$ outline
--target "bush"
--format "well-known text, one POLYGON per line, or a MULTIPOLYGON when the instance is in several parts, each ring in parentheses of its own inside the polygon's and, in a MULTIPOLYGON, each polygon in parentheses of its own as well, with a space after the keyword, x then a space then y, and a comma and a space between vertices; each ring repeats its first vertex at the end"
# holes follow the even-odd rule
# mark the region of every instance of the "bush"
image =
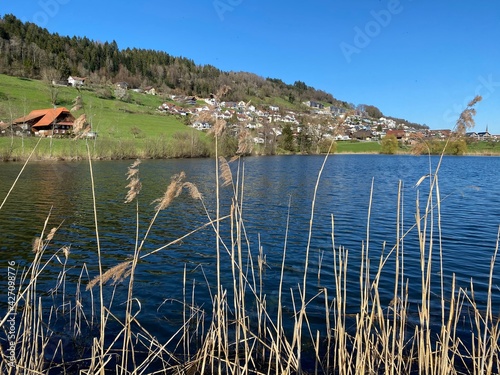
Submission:
POLYGON ((384 137, 381 142, 382 150, 381 148, 381 153, 386 154, 393 154, 397 153, 399 146, 397 138, 393 135, 389 135, 389 136, 384 137))
POLYGON ((322 154, 327 153, 330 149, 330 153, 335 153, 337 148, 337 143, 335 142, 330 139, 322 138, 317 144, 317 152, 322 154), (333 145, 332 144, 333 141, 333 145))
POLYGON ((190 132, 180 132, 174 133, 168 143, 167 150, 168 157, 179 158, 204 157, 211 155, 209 149, 206 143, 202 140, 198 131, 194 130, 190 132))

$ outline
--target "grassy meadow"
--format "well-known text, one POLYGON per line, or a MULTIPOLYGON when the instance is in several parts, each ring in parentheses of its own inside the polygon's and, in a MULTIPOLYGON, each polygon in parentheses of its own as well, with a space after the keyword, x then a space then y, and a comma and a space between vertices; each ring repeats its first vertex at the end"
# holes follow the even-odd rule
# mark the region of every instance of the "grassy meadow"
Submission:
MULTIPOLYGON (((157 112, 156 108, 168 99, 157 96, 147 95, 128 91, 129 99, 125 101, 100 98, 97 90, 84 89, 78 90, 72 87, 53 87, 41 81, 0 75, 0 118, 7 122, 13 119, 27 115, 32 109, 51 108, 51 90, 57 90, 57 105, 72 109, 77 95, 83 99, 83 108, 74 113, 75 117, 85 114, 94 131, 98 133, 97 139, 88 141, 92 150, 94 158, 116 159, 141 157, 146 158, 208 156, 208 141, 206 135, 185 126, 180 119, 157 112)), ((81 139, 55 139, 42 139, 33 156, 37 159, 72 159, 86 157, 86 141, 81 139)), ((25 160, 39 139, 35 137, 0 137, 0 157, 4 160, 25 160)))
MULTIPOLYGON (((168 98, 137 93, 130 90, 126 101, 111 98, 111 87, 84 87, 79 90, 72 87, 53 87, 46 82, 9 76, 0 74, 0 120, 7 122, 26 115, 34 109, 51 108, 51 97, 57 96, 56 104, 71 110, 78 96, 83 100, 83 108, 73 113, 76 118, 84 114, 98 136, 96 140, 43 138, 37 146, 37 137, 0 137, 0 160, 25 160, 36 145, 36 149, 32 156, 36 160, 56 160, 61 159, 70 160, 86 158, 87 142, 95 159, 171 158, 186 157, 202 157, 213 156, 213 139, 202 132, 194 130, 183 123, 184 118, 160 113, 156 109, 159 105, 172 100, 168 98)), ((379 153, 383 150, 380 142, 349 141, 338 141, 333 149, 338 153, 379 153)), ((470 142, 466 153, 474 155, 500 155, 500 142, 470 142)), ((268 98, 264 100, 255 97, 250 101, 256 105, 277 105, 283 108, 297 110, 301 105, 294 105, 281 98, 268 98)), ((396 153, 412 153, 411 146, 400 146, 396 153)), ((257 154, 265 152, 260 145, 255 145, 254 150, 257 154)), ((276 153, 288 153, 277 146, 276 153)))

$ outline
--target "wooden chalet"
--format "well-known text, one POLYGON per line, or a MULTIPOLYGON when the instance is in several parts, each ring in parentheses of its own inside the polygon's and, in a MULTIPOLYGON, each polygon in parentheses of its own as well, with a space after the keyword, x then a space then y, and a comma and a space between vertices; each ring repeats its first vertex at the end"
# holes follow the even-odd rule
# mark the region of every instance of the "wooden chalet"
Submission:
POLYGON ((392 130, 387 130, 386 135, 387 136, 393 136, 397 139, 400 140, 402 140, 406 138, 406 134, 405 130, 395 129, 390 129, 392 130))
POLYGON ((62 107, 56 108, 33 110, 26 116, 14 120, 13 125, 27 125, 35 135, 46 136, 61 135, 72 132, 75 119, 68 109, 62 107))

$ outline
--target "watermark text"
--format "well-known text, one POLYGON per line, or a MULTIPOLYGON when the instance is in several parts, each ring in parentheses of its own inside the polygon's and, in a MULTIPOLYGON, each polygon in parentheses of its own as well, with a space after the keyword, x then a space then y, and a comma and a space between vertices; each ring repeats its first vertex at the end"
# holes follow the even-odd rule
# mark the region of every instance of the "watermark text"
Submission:
POLYGON ((352 43, 342 42, 339 46, 347 62, 350 63, 353 55, 361 53, 364 48, 368 47, 372 40, 378 36, 383 30, 389 26, 394 16, 400 14, 404 9, 404 8, 400 0, 389 0, 385 9, 378 10, 373 10, 370 12, 371 18, 362 28, 358 26, 354 27, 354 35, 352 43))
POLYGON ((51 18, 55 17, 59 12, 61 4, 62 6, 70 2, 70 0, 39 0, 38 5, 42 9, 33 14, 33 22, 38 25, 42 27, 46 26, 51 18))
POLYGON ((221 21, 224 21, 224 14, 227 12, 232 12, 235 8, 235 7, 239 5, 244 1, 242 0, 214 0, 213 3, 214 10, 215 10, 218 16, 221 21))
POLYGON ((16 361, 16 335, 17 331, 16 324, 16 314, 17 316, 16 307, 16 274, 15 261, 9 261, 7 269, 7 279, 8 281, 7 288, 8 318, 6 322, 7 339, 8 345, 6 358, 8 362, 8 366, 15 367, 16 361))

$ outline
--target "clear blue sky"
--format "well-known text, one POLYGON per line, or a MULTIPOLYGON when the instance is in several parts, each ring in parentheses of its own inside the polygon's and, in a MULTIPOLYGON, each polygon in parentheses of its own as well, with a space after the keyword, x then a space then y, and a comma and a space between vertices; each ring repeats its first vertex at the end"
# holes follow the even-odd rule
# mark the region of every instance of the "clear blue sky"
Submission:
POLYGON ((480 93, 484 100, 477 106, 476 131, 484 131, 487 125, 490 133, 500 134, 500 0, 317 0, 313 1, 227 0, 160 1, 148 0, 139 2, 82 0, 3 1, 0 5, 0 14, 11 13, 22 20, 33 22, 61 35, 82 36, 101 41, 116 41, 121 49, 131 47, 161 50, 173 55, 191 58, 198 64, 210 64, 226 71, 249 71, 264 77, 279 78, 288 83, 300 80, 311 86, 331 93, 337 98, 351 103, 375 105, 385 114, 428 125, 433 129, 452 128, 458 115, 473 96, 480 93))

